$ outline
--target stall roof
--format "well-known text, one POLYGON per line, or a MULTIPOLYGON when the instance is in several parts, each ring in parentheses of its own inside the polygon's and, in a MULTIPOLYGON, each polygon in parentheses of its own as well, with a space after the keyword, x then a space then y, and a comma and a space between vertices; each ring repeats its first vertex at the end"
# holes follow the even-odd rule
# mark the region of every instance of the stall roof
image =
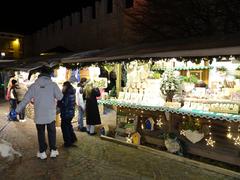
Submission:
POLYGON ((88 51, 76 53, 71 52, 65 53, 60 53, 49 51, 44 52, 43 55, 27 58, 17 61, 16 62, 11 64, 11 66, 10 68, 8 64, 8 69, 11 70, 23 71, 27 71, 27 72, 35 70, 45 65, 46 66, 52 67, 57 65, 60 64, 62 59, 73 59, 77 57, 78 59, 81 58, 91 57, 100 52, 102 50, 90 50, 92 51, 88 51))
POLYGON ((83 57, 77 57, 77 56, 73 58, 69 57, 61 59, 62 64, 63 63, 67 63, 86 62, 93 62, 115 60, 122 60, 132 58, 136 58, 157 57, 163 58, 168 57, 199 57, 229 55, 240 55, 240 46, 234 46, 232 47, 216 48, 206 49, 186 50, 164 51, 163 52, 161 48, 153 48, 149 49, 143 48, 130 49, 132 48, 126 49, 119 49, 115 51, 104 52, 104 51, 93 57, 81 58, 83 57))
POLYGON ((0 59, 0 63, 6 63, 15 62, 17 60, 10 60, 0 59))
POLYGON ((114 60, 122 60, 132 58, 160 57, 202 57, 209 56, 232 55, 240 55, 240 35, 229 38, 215 38, 217 37, 207 39, 202 38, 186 40, 155 43, 149 43, 139 44, 131 46, 120 47, 105 49, 99 51, 87 57, 81 57, 77 55, 65 58, 62 58, 61 62, 64 63, 89 62, 105 61, 114 60))
MULTIPOLYGON (((176 57, 204 57, 209 56, 240 55, 240 35, 238 36, 230 38, 215 38, 203 39, 205 38, 187 40, 152 43, 145 43, 128 46, 121 45, 121 46, 104 49, 100 49, 81 52, 76 53, 72 52, 63 53, 49 52, 42 56, 33 57, 21 60, 15 61, 8 60, 10 64, 11 62, 11 67, 8 69, 17 70, 30 71, 38 68, 44 65, 50 66, 51 67, 61 63, 93 62, 117 60, 124 60, 132 58, 146 58, 157 57, 161 58, 169 57, 167 58, 176 57)), ((3 63, 0 63, 0 67, 4 67, 1 64, 3 63)))

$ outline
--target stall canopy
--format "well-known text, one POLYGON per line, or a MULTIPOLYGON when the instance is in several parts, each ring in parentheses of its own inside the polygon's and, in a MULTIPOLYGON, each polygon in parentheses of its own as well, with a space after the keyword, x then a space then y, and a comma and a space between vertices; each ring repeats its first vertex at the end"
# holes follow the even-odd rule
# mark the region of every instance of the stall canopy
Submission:
POLYGON ((91 62, 108 61, 112 61, 142 58, 162 58, 185 57, 199 57, 233 55, 240 55, 240 35, 238 36, 233 36, 230 38, 207 38, 190 39, 177 41, 173 41, 153 43, 144 43, 133 45, 121 45, 116 47, 79 52, 74 52, 70 51, 63 47, 58 47, 42 52, 40 56, 33 57, 20 60, 16 61, 10 60, 4 60, 4 62, 0 62, 0 68, 2 67, 14 70, 18 70, 29 71, 33 70, 45 65, 52 67, 62 63, 66 64, 71 63, 91 62))
MULTIPOLYGON (((98 50, 86 57, 80 56, 77 52, 75 55, 64 58, 60 61, 63 63, 91 62, 103 61, 120 60, 124 60, 132 58, 161 57, 159 58, 172 57, 199 57, 229 55, 240 55, 240 36, 230 36, 232 37, 217 38, 219 37, 208 38, 204 38, 190 39, 178 41, 173 41, 154 43, 143 43, 135 45, 129 46, 122 46, 100 50, 98 50)), ((79 54, 85 54, 84 53, 79 54)))

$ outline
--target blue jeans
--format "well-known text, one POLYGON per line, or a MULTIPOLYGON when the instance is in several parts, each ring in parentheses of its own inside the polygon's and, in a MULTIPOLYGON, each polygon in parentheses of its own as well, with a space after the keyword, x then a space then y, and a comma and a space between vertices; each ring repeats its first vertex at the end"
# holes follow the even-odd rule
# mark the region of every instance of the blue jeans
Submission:
POLYGON ((83 119, 84 117, 84 111, 79 105, 78 108, 78 128, 80 128, 80 129, 84 127, 83 119))

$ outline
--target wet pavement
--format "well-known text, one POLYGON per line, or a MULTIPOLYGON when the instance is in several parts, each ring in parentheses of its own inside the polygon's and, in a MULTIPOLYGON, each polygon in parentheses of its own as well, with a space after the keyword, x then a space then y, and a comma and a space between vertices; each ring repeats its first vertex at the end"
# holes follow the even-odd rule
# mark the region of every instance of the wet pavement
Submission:
MULTIPOLYGON (((68 179, 66 180, 75 179, 97 180, 120 179, 164 179, 185 179, 201 179, 205 180, 210 179, 234 179, 233 177, 227 176, 182 162, 167 158, 166 156, 157 155, 150 152, 118 144, 100 139, 98 136, 90 136, 85 133, 75 131, 78 138, 77 147, 73 147, 68 149, 62 147, 63 142, 60 128, 57 128, 57 143, 60 154, 59 158, 53 159, 41 160, 36 158, 36 153, 38 148, 37 143, 36 130, 33 120, 29 119, 25 122, 10 122, 0 133, 0 138, 4 139, 13 144, 14 149, 22 153, 23 157, 21 158, 17 158, 13 161, 8 162, 1 159, 0 164, 0 179, 48 179, 55 180, 68 179)), ((5 122, 6 124, 6 118, 7 104, 0 104, 0 129, 5 122)))

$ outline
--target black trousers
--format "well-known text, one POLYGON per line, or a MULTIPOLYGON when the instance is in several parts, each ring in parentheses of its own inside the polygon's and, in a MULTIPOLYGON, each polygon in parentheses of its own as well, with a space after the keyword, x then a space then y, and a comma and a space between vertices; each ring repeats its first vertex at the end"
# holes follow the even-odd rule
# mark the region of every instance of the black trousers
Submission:
POLYGON ((61 127, 64 141, 64 145, 67 146, 69 146, 73 144, 77 139, 73 129, 72 122, 71 124, 72 118, 64 118, 66 119, 62 119, 61 122, 61 127))
POLYGON ((56 130, 55 121, 51 122, 53 123, 47 124, 36 124, 37 131, 38 135, 39 151, 41 153, 47 150, 47 145, 45 137, 45 127, 47 126, 48 135, 48 139, 50 150, 54 150, 58 149, 56 147, 56 130))
MULTIPOLYGON (((22 120, 25 118, 25 107, 19 114, 19 119, 22 120)), ((18 102, 18 105, 20 102, 22 101, 18 102)))

